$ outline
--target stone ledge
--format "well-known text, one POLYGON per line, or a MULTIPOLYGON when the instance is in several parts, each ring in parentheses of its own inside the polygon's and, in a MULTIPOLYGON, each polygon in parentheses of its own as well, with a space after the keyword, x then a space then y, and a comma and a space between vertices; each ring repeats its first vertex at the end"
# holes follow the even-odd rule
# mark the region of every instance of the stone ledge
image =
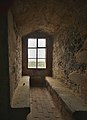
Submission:
POLYGON ((49 91, 52 95, 54 99, 54 100, 59 108, 60 108, 61 113, 63 116, 65 120, 69 119, 70 120, 83 120, 83 116, 84 118, 84 120, 87 120, 87 104, 85 104, 83 100, 78 97, 75 96, 71 91, 72 90, 70 90, 65 86, 64 86, 60 80, 60 79, 58 80, 54 79, 51 77, 47 77, 45 78, 46 82, 46 85, 49 91))
POLYGON ((19 108, 30 107, 29 102, 29 90, 30 88, 29 83, 30 85, 29 81, 30 77, 28 76, 23 76, 19 82, 19 83, 15 91, 12 99, 11 106, 13 108, 19 108))
POLYGON ((30 85, 29 81, 30 77, 28 76, 23 76, 19 82, 19 83, 14 93, 11 104, 10 113, 10 118, 8 119, 12 120, 10 119, 17 120, 25 120, 27 116, 27 114, 31 113, 30 112, 30 108, 29 93, 30 85))

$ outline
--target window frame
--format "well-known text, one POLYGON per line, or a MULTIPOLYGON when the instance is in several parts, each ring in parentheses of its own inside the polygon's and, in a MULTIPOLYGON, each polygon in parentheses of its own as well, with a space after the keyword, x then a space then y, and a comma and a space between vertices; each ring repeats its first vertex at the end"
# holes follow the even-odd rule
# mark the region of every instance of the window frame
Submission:
POLYGON ((28 50, 31 49, 36 49, 36 58, 28 58, 28 54, 27 55, 27 69, 32 70, 41 70, 39 69, 44 70, 48 69, 47 68, 47 41, 46 37, 28 37, 28 39, 37 39, 36 40, 36 47, 29 47, 28 44, 28 40, 27 41, 27 54, 28 52, 28 50), (33 67, 29 68, 28 65, 28 59, 35 59, 36 61, 36 68, 31 68, 33 67), (38 58, 38 50, 41 49, 45 49, 45 58, 38 58), (39 47, 38 44, 38 39, 45 39, 46 40, 46 44, 45 42, 46 46, 44 47, 39 47), (41 59, 45 60, 46 65, 45 69, 43 66, 42 68, 38 67, 38 60, 40 60, 41 59))

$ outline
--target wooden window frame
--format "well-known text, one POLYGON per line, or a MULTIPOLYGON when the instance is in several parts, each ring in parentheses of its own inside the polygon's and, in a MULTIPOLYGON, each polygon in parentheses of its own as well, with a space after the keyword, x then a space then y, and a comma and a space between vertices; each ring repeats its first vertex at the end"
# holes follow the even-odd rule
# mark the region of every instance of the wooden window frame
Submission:
POLYGON ((47 57, 47 41, 45 37, 44 38, 38 37, 36 38, 27 38, 30 39, 36 39, 36 47, 28 47, 28 41, 27 44, 27 50, 30 49, 36 49, 36 58, 28 58, 28 53, 27 56, 27 68, 30 69, 46 69, 47 65, 47 59, 46 61, 47 57), (36 61, 36 68, 28 68, 28 59, 35 59, 36 61), (46 51, 46 53, 45 58, 38 58, 38 49, 45 49, 46 51), (46 67, 44 68, 45 67, 41 68, 38 68, 38 60, 40 59, 44 59, 46 62, 46 67), (38 44, 38 39, 45 39, 46 41, 46 46, 44 47, 39 47, 38 44))

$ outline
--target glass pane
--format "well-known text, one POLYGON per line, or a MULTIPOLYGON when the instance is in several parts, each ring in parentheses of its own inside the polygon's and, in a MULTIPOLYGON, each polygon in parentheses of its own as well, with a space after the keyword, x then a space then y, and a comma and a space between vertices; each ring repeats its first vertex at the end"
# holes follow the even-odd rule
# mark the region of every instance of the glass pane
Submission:
POLYGON ((38 68, 46 68, 46 59, 38 59, 38 68))
POLYGON ((36 47, 37 43, 36 44, 37 40, 38 39, 33 38, 29 38, 28 41, 28 47, 36 47))
POLYGON ((36 49, 28 49, 28 58, 36 58, 36 49))
POLYGON ((36 59, 28 59, 28 68, 36 68, 36 59))
POLYGON ((46 49, 38 49, 38 58, 46 58, 46 49))
POLYGON ((45 38, 42 38, 38 39, 38 47, 46 47, 46 39, 45 38))

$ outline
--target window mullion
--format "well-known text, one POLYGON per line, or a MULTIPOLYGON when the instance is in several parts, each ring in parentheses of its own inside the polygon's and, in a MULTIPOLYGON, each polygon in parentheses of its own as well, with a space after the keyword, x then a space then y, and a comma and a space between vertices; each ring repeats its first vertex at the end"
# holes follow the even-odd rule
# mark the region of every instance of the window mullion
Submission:
POLYGON ((37 41, 36 52, 36 68, 38 68, 38 39, 37 37, 37 41))

